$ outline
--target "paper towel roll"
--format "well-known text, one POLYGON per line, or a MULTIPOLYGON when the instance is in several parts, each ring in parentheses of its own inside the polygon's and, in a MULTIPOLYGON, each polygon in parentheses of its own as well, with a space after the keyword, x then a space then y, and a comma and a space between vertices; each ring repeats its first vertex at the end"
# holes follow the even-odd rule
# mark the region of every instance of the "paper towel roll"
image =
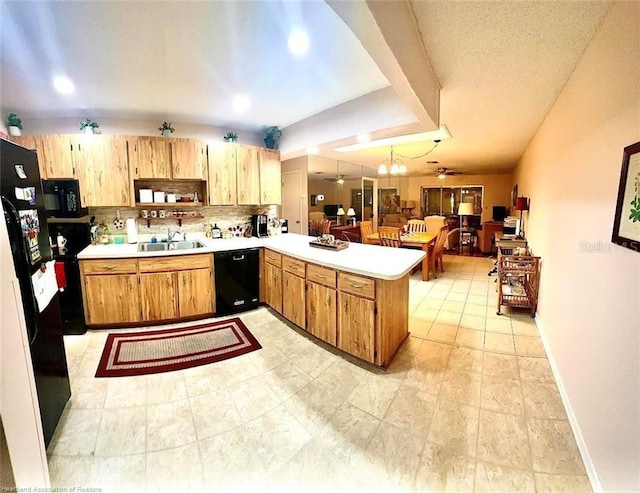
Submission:
POLYGON ((136 220, 132 218, 128 218, 126 221, 126 225, 127 233, 128 243, 137 243, 138 239, 137 232, 137 224, 136 220))

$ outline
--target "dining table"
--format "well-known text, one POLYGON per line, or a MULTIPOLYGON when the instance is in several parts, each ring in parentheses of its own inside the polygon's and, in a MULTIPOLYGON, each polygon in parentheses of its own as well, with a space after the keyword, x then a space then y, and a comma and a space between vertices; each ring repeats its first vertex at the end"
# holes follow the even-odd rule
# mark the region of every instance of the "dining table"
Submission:
MULTIPOLYGON (((431 232, 409 232, 400 235, 401 245, 403 247, 420 247, 426 254, 422 261, 422 281, 429 281, 429 257, 433 246, 437 240, 438 234, 431 232)), ((379 233, 374 233, 366 236, 366 242, 369 244, 380 244, 379 233)))

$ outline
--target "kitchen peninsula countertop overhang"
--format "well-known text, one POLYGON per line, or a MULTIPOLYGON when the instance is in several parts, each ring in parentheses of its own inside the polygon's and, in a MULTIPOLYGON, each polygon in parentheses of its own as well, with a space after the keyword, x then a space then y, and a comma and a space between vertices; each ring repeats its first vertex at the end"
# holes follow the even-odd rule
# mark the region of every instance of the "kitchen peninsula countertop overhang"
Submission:
POLYGON ((215 239, 197 238, 206 246, 199 248, 150 252, 139 252, 137 244, 90 245, 78 254, 78 260, 97 259, 163 257, 170 256, 220 252, 248 248, 265 247, 280 253, 335 269, 385 280, 393 280, 401 278, 422 261, 425 254, 422 250, 400 249, 354 243, 350 243, 349 248, 339 251, 328 251, 309 246, 309 242, 315 238, 308 236, 290 233, 264 238, 251 238, 215 239))

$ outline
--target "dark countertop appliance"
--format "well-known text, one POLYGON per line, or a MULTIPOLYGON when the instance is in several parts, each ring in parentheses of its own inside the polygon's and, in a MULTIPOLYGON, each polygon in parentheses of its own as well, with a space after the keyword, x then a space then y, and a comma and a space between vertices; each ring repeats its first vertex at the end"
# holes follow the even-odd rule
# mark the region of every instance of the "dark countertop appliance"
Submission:
POLYGON ((268 222, 268 215, 264 214, 251 215, 252 234, 256 237, 268 237, 268 230, 267 226, 268 222))
POLYGON ((216 316, 226 315, 249 310, 259 306, 259 248, 245 249, 214 253, 215 273, 216 307, 216 316))
POLYGON ((27 333, 32 361, 43 429, 45 447, 49 444, 64 408, 71 395, 56 280, 54 268, 47 264, 52 258, 36 152, 0 138, 0 192, 4 219, 6 223, 16 275, 20 288, 27 333))

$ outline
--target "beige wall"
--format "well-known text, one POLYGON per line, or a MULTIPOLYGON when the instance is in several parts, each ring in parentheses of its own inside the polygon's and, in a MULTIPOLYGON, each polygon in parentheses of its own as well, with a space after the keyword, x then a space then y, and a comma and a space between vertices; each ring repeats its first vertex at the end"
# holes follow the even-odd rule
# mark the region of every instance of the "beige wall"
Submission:
MULTIPOLYGON (((301 234, 308 234, 308 221, 305 219, 308 218, 309 206, 310 202, 309 197, 309 185, 307 177, 308 173, 308 161, 307 156, 303 156, 287 160, 282 162, 281 169, 283 173, 299 170, 301 177, 301 191, 300 214, 301 222, 300 226, 301 234)), ((285 190, 283 190, 283 205, 286 198, 285 194, 285 190)), ((290 231, 293 231, 291 223, 289 224, 290 231)))
POLYGON ((610 241, 614 216, 623 147, 640 140, 640 2, 616 2, 612 6, 554 106, 524 154, 515 174, 521 193, 531 198, 527 235, 535 254, 543 256, 538 322, 580 445, 594 486, 605 491, 640 491, 640 253, 614 246, 610 241))

